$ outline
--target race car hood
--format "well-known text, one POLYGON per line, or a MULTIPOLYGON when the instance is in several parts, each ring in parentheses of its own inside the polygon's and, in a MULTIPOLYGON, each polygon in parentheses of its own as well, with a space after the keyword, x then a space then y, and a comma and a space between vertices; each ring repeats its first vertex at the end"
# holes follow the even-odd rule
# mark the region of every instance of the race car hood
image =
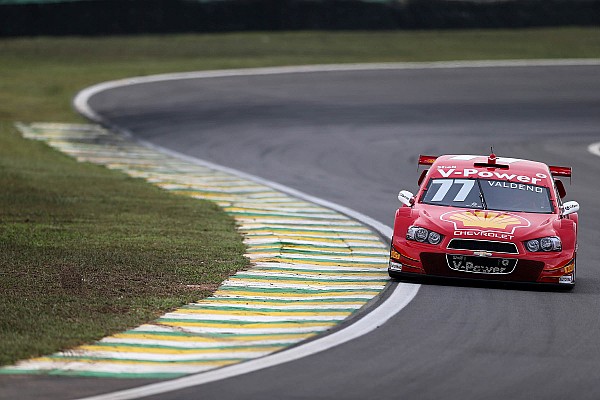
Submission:
POLYGON ((438 232, 443 235, 448 236, 492 239, 497 240, 527 240, 556 234, 555 224, 559 222, 558 216, 554 214, 545 214, 510 212, 490 210, 466 209, 425 205, 421 204, 413 210, 419 214, 413 224, 438 232))

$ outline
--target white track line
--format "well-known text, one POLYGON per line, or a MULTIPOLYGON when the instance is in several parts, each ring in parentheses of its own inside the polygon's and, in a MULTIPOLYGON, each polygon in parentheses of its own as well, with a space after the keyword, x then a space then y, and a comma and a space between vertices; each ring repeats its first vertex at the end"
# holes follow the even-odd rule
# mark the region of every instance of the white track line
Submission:
MULTIPOLYGON (((332 334, 285 351, 236 365, 172 380, 125 390, 85 398, 79 400, 127 400, 160 394, 240 375, 299 359, 334 347, 369 333, 386 322, 406 306, 416 295, 421 285, 399 283, 388 298, 379 306, 353 324, 332 334)), ((600 59, 571 59, 569 60, 519 60, 497 61, 411 63, 359 64, 325 65, 209 71, 168 74, 131 78, 103 83, 89 87, 78 93, 73 102, 76 109, 83 115, 92 120, 132 137, 132 133, 110 123, 92 109, 89 103, 90 97, 107 90, 140 84, 188 79, 201 79, 242 76, 253 76, 304 73, 380 70, 410 70, 497 67, 587 66, 600 66, 600 59)), ((182 154, 145 141, 137 140, 142 144, 167 154, 192 163, 228 173, 257 182, 296 197, 343 213, 371 227, 387 238, 391 237, 392 229, 372 218, 348 208, 259 177, 182 154)))
POLYGON ((573 59, 549 60, 518 60, 476 61, 423 62, 389 63, 355 64, 344 64, 301 66, 262 68, 220 70, 164 74, 140 77, 135 77, 101 83, 82 90, 74 100, 75 107, 79 112, 95 121, 106 123, 88 104, 89 98, 95 94, 110 89, 132 85, 176 80, 250 76, 257 76, 287 74, 321 72, 367 71, 368 70, 410 70, 501 67, 527 67, 560 66, 595 66, 600 65, 600 59, 573 59))
POLYGON ((590 144, 588 147, 588 151, 593 154, 600 157, 600 142, 598 142, 596 143, 590 144))

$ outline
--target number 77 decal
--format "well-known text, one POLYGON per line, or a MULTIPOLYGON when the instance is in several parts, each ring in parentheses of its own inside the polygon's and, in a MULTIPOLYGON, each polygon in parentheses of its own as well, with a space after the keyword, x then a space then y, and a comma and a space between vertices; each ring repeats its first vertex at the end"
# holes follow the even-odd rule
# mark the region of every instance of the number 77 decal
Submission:
POLYGON ((462 185, 461 189, 457 193, 452 202, 463 202, 471 191, 475 184, 475 180, 465 179, 449 179, 447 180, 436 180, 432 182, 432 186, 437 184, 441 185, 431 200, 433 202, 440 202, 444 200, 450 189, 454 184, 462 185))

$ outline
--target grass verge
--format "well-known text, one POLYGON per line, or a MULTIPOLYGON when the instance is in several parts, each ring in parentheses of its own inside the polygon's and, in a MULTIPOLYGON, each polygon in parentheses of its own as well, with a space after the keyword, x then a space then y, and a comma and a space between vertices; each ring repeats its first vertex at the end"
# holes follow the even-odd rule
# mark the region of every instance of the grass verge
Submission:
POLYGON ((9 127, 3 125, 0 136, 0 289, 0 363, 10 363, 22 358, 50 353, 62 348, 69 347, 151 320, 166 310, 205 296, 230 274, 246 266, 244 248, 233 221, 214 204, 170 194, 144 182, 95 165, 79 163, 46 147, 43 143, 23 140, 9 127))
POLYGON ((0 365, 70 347, 148 321, 168 309, 203 296, 229 274, 245 266, 244 248, 231 220, 210 203, 174 196, 142 182, 94 165, 80 164, 40 143, 22 140, 11 125, 16 121, 81 121, 71 110, 70 101, 78 90, 100 81, 155 73, 212 69, 323 63, 539 58, 600 58, 600 28, 563 28, 562 29, 348 33, 262 33, 91 38, 0 39, 0 243, 0 365), (207 290, 190 289, 185 285, 206 285, 207 290))

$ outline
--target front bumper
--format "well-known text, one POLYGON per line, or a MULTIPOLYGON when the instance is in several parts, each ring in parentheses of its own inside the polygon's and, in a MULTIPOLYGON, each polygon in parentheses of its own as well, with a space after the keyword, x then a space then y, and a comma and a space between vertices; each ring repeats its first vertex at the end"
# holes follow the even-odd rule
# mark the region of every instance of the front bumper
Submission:
POLYGON ((533 282, 528 282, 508 281, 498 280, 494 281, 482 279, 467 278, 447 277, 405 272, 400 272, 388 270, 391 278, 399 281, 413 283, 439 284, 446 285, 448 284, 462 286, 460 285, 490 288, 513 289, 538 290, 548 290, 552 291, 557 290, 568 291, 573 289, 575 285, 574 281, 570 284, 547 283, 533 282))
POLYGON ((537 254, 528 253, 524 255, 490 254, 480 257, 475 255, 473 251, 460 251, 437 248, 439 252, 431 246, 415 243, 409 243, 406 247, 392 246, 390 252, 389 275, 394 278, 421 276, 430 276, 466 280, 478 280, 502 282, 539 283, 572 287, 575 283, 575 255, 566 252, 537 254), (459 264, 461 268, 452 265, 451 260, 462 259, 471 266, 459 264), (496 268, 491 265, 510 265, 512 268, 496 268))

